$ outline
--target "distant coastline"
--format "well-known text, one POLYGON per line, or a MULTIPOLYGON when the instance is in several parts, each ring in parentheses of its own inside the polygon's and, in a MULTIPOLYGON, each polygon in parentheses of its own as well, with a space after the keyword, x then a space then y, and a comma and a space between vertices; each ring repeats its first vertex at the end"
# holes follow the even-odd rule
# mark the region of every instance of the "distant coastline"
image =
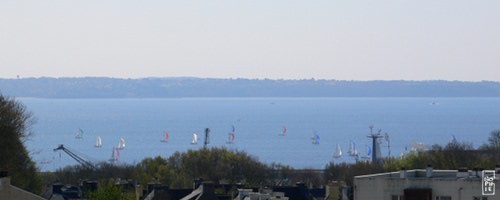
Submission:
POLYGON ((239 78, 233 79, 200 78, 186 77, 158 78, 124 79, 100 77, 65 78, 43 78, 0 79, 0 93, 6 96, 44 98, 177 98, 188 97, 192 98, 203 97, 500 97, 500 82, 486 81, 476 82, 436 80, 422 81, 409 81, 405 80, 383 81, 379 80, 367 81, 325 80, 310 79, 294 80, 250 79, 239 78))

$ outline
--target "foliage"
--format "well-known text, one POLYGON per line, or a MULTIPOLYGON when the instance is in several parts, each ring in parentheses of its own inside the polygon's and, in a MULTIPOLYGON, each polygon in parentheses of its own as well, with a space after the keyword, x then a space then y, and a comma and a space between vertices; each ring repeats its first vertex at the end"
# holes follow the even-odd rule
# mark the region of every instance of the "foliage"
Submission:
POLYGON ((59 169, 52 173, 44 173, 44 184, 50 184, 56 182, 60 182, 68 184, 78 185, 82 179, 96 180, 114 178, 118 178, 131 179, 137 177, 135 172, 138 171, 136 166, 132 165, 115 165, 108 163, 103 162, 97 164, 95 169, 91 169, 84 167, 80 165, 69 166, 59 169))
POLYGON ((231 151, 224 148, 205 148, 198 150, 190 150, 186 152, 176 152, 166 160, 160 157, 152 159, 145 159, 140 163, 138 168, 144 172, 141 182, 154 181, 168 184, 174 188, 189 187, 194 179, 200 178, 217 182, 221 181, 225 181, 229 183, 245 182, 252 185, 257 185, 266 180, 267 166, 261 163, 254 158, 243 152, 231 151))
POLYGON ((13 99, 4 97, 0 95, 0 137, 2 138, 0 141, 0 171, 8 171, 12 184, 19 187, 34 193, 40 193, 42 187, 40 178, 37 173, 38 170, 35 163, 30 158, 29 153, 24 144, 25 141, 29 139, 31 132, 29 132, 29 126, 35 121, 31 113, 27 111, 25 106, 13 99))
POLYGON ((354 176, 364 175, 368 174, 379 173, 384 172, 383 164, 379 163, 357 162, 353 164, 349 163, 342 163, 336 164, 332 162, 325 167, 325 175, 327 180, 339 180, 343 181, 347 183, 347 185, 352 185, 354 176))
POLYGON ((488 139, 489 145, 493 147, 500 147, 500 130, 494 130, 490 133, 490 137, 488 139))
POLYGON ((428 151, 418 153, 416 152, 408 154, 401 158, 391 158, 386 160, 384 167, 386 171, 393 171, 398 170, 403 167, 409 169, 422 169, 431 164, 435 169, 457 169, 461 167, 475 168, 492 169, 499 160, 496 155, 497 149, 488 145, 484 145, 478 149, 474 149, 471 143, 465 142, 460 142, 454 139, 443 147, 439 145, 433 145, 432 149, 428 151))
POLYGON ((96 192, 90 192, 88 195, 88 199, 93 200, 131 200, 135 199, 133 194, 131 194, 125 193, 121 187, 110 182, 106 181, 107 182, 102 182, 98 188, 96 192))

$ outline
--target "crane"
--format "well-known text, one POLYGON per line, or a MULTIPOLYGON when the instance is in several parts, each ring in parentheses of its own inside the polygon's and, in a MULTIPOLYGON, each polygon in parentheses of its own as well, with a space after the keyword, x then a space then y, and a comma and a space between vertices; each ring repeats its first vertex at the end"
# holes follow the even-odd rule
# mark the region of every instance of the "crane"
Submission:
POLYGON ((95 169, 95 165, 90 162, 84 159, 68 149, 62 144, 61 144, 56 148, 55 147, 54 151, 62 150, 63 151, 67 154, 74 159, 84 167, 91 169, 95 169))

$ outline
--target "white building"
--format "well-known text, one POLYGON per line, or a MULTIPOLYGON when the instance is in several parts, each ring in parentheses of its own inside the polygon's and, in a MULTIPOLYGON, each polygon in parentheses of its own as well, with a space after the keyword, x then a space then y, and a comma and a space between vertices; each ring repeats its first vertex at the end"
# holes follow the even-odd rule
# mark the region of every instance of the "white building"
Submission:
POLYGON ((426 169, 406 170, 402 169, 401 171, 397 172, 384 173, 359 176, 354 177, 354 185, 353 190, 354 196, 354 200, 443 200, 500 200, 499 179, 495 178, 493 187, 489 188, 498 191, 499 194, 493 195, 483 195, 483 173, 479 170, 469 170, 465 169, 455 170, 433 170, 431 166, 426 169))
POLYGON ((0 172, 0 200, 45 200, 45 199, 39 196, 23 190, 10 184, 10 178, 8 177, 6 172, 0 172))

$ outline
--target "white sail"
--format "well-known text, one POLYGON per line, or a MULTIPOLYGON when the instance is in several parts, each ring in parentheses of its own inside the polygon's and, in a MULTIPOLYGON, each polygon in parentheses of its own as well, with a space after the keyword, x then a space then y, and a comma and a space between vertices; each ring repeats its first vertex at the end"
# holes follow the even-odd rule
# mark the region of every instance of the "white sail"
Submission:
POLYGON ((102 147, 102 140, 100 136, 97 136, 95 147, 98 148, 102 147))
POLYGON ((352 140, 350 143, 348 152, 349 156, 358 156, 358 152, 356 148, 355 144, 352 140))
POLYGON ((109 160, 110 162, 114 162, 118 160, 119 156, 119 150, 116 148, 112 148, 112 152, 111 157, 109 160))
POLYGON ((121 137, 117 147, 118 150, 120 150, 124 149, 126 145, 125 146, 125 141, 123 137, 121 137))
POLYGON ((336 150, 333 157, 336 158, 340 158, 342 155, 342 153, 340 145, 337 144, 336 150))
POLYGON ((191 144, 197 144, 198 139, 198 135, 195 133, 193 133, 192 138, 192 140, 191 144))

